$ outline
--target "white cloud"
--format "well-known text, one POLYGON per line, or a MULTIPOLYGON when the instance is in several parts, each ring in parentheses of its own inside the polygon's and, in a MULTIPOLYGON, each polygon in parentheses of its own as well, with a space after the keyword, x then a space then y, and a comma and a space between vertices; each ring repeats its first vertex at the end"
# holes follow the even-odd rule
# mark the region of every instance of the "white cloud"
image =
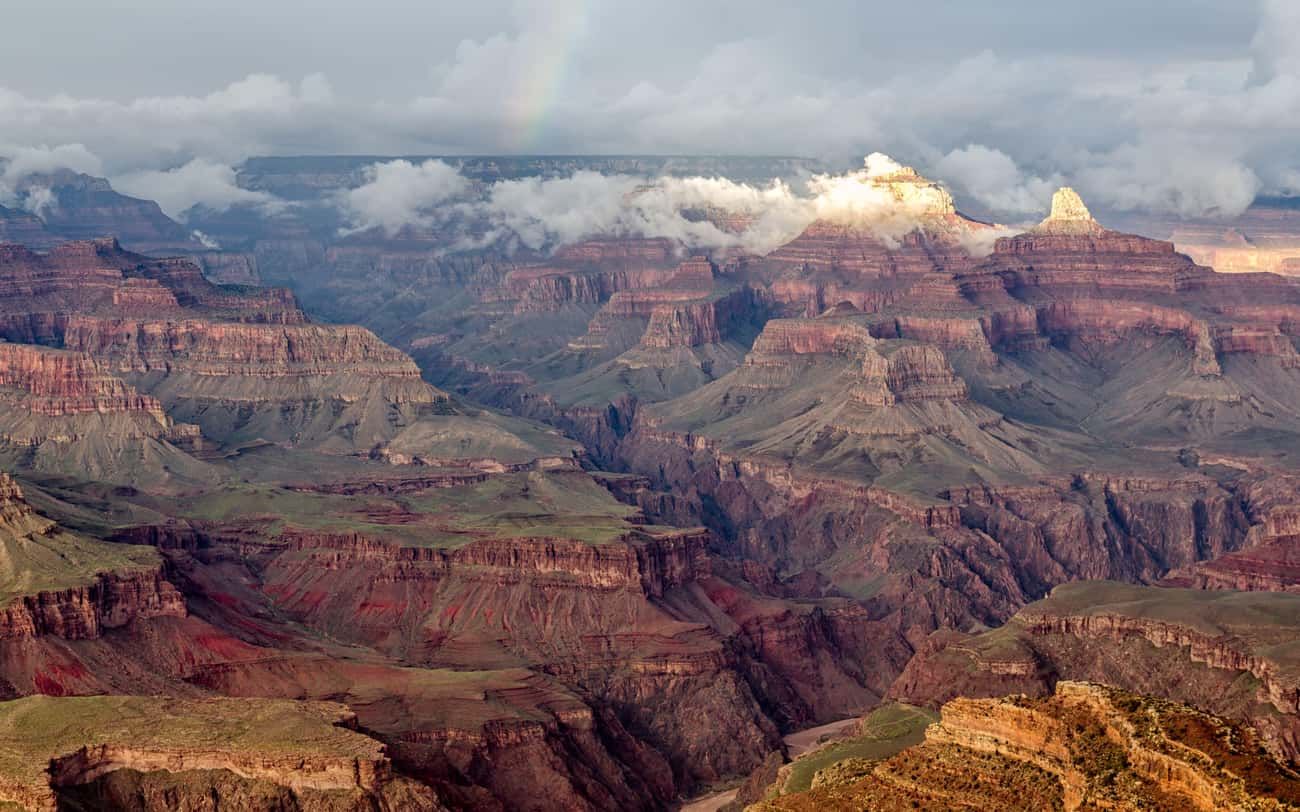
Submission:
POLYGON ((417 165, 405 160, 396 160, 372 165, 366 169, 366 182, 357 188, 340 193, 340 208, 356 230, 380 228, 391 234, 405 226, 429 226, 437 219, 439 206, 465 193, 470 187, 470 182, 454 168, 439 160, 429 160, 417 165))
POLYGON ((18 195, 18 203, 21 208, 43 219, 48 213, 58 208, 58 200, 52 189, 43 185, 30 185, 18 195))
MULTIPOLYGON (((766 185, 752 185, 714 177, 642 177, 581 171, 559 178, 529 178, 499 181, 478 191, 452 168, 435 160, 419 166, 400 160, 370 166, 366 184, 339 197, 340 208, 354 231, 378 227, 391 234, 405 227, 442 227, 446 246, 457 248, 478 247, 489 243, 516 244, 541 251, 595 237, 626 236, 669 238, 693 249, 766 254, 792 239, 815 220, 827 220, 865 228, 889 243, 952 212, 952 199, 939 185, 922 181, 897 184, 881 182, 882 176, 905 171, 904 167, 879 152, 868 157, 863 169, 849 173, 816 175, 806 179, 802 192, 779 180, 766 185), (739 227, 725 229, 718 224, 728 220, 739 227)), ((986 254, 997 234, 969 232, 956 235, 971 252, 986 254)))
POLYGON ((1048 207, 1053 193, 1065 181, 1058 175, 1046 179, 1024 173, 1009 156, 999 150, 976 144, 971 144, 962 148, 954 149, 937 162, 935 169, 936 175, 995 212, 1021 215, 1042 212, 1048 207))
POLYGON ((183 218, 184 213, 192 207, 200 204, 216 211, 225 211, 234 205, 249 204, 265 205, 274 203, 274 198, 266 193, 242 189, 237 186, 235 171, 229 166, 200 158, 196 158, 177 168, 165 171, 142 171, 114 177, 111 181, 116 190, 128 195, 156 201, 166 214, 175 218, 183 218))
MULTIPOLYGON (((1285 192, 1299 164, 1294 135, 1300 128, 1300 6, 1293 0, 1199 2, 1171 17, 1156 5, 1097 0, 1104 8, 1123 9, 1131 25, 1083 30, 1068 43, 1059 36, 1064 15, 1028 0, 1005 7, 1023 26, 998 26, 998 14, 957 3, 944 9, 960 42, 900 40, 888 23, 923 13, 898 4, 863 15, 857 3, 823 1, 811 15, 759 3, 741 19, 697 3, 667 3, 673 10, 567 2, 517 5, 513 14, 486 13, 470 27, 437 32, 443 61, 382 80, 359 80, 350 70, 362 48, 334 73, 339 89, 323 74, 252 74, 211 92, 119 98, 30 93, 0 87, 3 139, 23 148, 80 144, 111 177, 183 167, 196 159, 229 166, 251 155, 335 152, 384 154, 534 152, 797 154, 840 158, 876 145, 936 173, 956 190, 999 212, 1030 212, 1058 178, 1084 186, 1097 204, 1156 207, 1179 214, 1232 213, 1252 187, 1285 192), (857 42, 863 34, 875 38, 879 57, 857 42), (1134 164, 1137 159, 1153 161, 1158 171, 1134 164), (669 22, 689 18, 700 26, 669 22)), ((377 225, 403 222, 412 202, 358 201, 377 225)))
POLYGON ((1218 215, 1229 217, 1237 215, 1247 208, 1263 186, 1255 172, 1233 157, 1191 145, 1167 142, 1122 146, 1076 173, 1076 181, 1087 199, 1113 209, 1168 212, 1185 216, 1218 215))
POLYGON ((15 205, 40 216, 57 204, 52 191, 44 185, 23 182, 33 175, 40 175, 63 170, 95 174, 102 169, 102 162, 81 143, 52 146, 43 145, 30 147, 0 144, 0 204, 15 205))
POLYGON ((191 236, 207 249, 212 250, 220 250, 220 244, 214 239, 200 230, 195 229, 191 232, 191 236))

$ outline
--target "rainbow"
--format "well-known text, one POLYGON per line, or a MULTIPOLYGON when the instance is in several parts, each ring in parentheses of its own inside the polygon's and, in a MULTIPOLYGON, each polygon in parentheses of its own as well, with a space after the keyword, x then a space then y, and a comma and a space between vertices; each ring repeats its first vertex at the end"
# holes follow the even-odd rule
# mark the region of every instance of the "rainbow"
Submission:
POLYGON ((547 5, 548 15, 538 29, 530 33, 539 43, 533 51, 533 64, 526 66, 515 93, 509 97, 507 113, 510 129, 505 139, 507 145, 514 153, 523 153, 533 149, 538 144, 566 84, 576 46, 586 32, 590 0, 554 0, 547 5))

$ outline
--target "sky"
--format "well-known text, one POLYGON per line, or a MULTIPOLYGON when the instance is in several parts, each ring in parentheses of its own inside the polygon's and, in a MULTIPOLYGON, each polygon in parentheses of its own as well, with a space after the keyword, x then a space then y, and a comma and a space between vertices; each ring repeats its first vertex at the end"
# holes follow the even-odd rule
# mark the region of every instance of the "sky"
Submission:
POLYGON ((1197 216, 1233 216, 1260 194, 1300 194, 1300 48, 1300 0, 1092 0, 1088 2, 929 0, 804 0, 663 0, 653 3, 601 0, 431 2, 303 0, 43 0, 39 4, 8 0, 0 13, 7 34, 0 61, 0 188, 23 172, 64 166, 109 177, 138 191, 173 196, 175 203, 247 202, 230 169, 251 155, 321 153, 412 154, 556 153, 782 154, 843 161, 880 150, 917 167, 989 210, 1011 215, 1040 210, 1057 184, 1072 183, 1099 207, 1197 216))

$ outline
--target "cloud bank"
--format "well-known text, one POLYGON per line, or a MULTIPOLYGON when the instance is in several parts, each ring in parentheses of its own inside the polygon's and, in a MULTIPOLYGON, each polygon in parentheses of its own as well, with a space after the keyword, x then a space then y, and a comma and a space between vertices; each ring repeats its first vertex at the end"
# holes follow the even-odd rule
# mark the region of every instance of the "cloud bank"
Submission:
POLYGON ((201 158, 196 158, 177 168, 165 171, 147 170, 115 176, 110 181, 116 190, 132 196, 156 201, 166 214, 177 219, 184 219, 185 212, 197 204, 215 211, 225 211, 235 205, 272 205, 276 202, 270 194, 242 189, 236 183, 236 173, 232 167, 201 158))
MULTIPOLYGON (((218 206, 240 201, 218 170, 257 154, 709 153, 810 155, 842 161, 880 148, 950 183, 959 197, 1008 217, 1038 212, 1055 183, 1070 182, 1098 208, 1150 210, 1185 215, 1235 215, 1258 193, 1294 193, 1300 162, 1300 63, 1300 13, 1294 0, 1192 0, 1173 11, 1167 4, 1097 0, 1086 8, 1011 0, 994 10, 960 2, 921 6, 818 0, 807 9, 756 0, 742 18, 681 0, 641 7, 600 1, 545 3, 488 0, 473 8, 438 8, 439 25, 419 26, 427 12, 407 7, 411 29, 372 37, 384 15, 334 8, 350 22, 335 29, 326 20, 293 20, 291 33, 256 0, 231 0, 259 24, 235 26, 225 10, 207 22, 211 43, 184 36, 183 21, 162 0, 155 3, 159 30, 108 14, 86 41, 69 41, 69 59, 95 64, 98 47, 125 54, 104 71, 75 71, 45 89, 0 81, 1 152, 19 166, 57 159, 168 199, 169 210, 199 201, 218 206), (283 48, 267 49, 266 70, 247 74, 227 41, 282 34, 283 48), (176 76, 157 77, 156 59, 139 61, 119 41, 148 43, 141 53, 177 48, 176 76), (130 96, 130 87, 165 83, 171 92, 130 96), (344 53, 349 63, 319 66, 319 53, 344 53), (319 37, 337 44, 335 50, 297 46, 319 37), (928 24, 934 36, 899 37, 928 24), (89 92, 62 92, 66 83, 97 88, 89 92), (431 36, 438 47, 416 47, 431 36)), ((15 30, 66 29, 53 2, 15 10, 15 30)), ((4 77, 32 75, 24 41, 0 54, 4 77)), ((424 200, 418 196, 380 214, 380 201, 357 201, 358 210, 378 214, 371 224, 384 227, 424 200)), ((502 204, 528 211, 528 190, 502 191, 502 204)), ((427 177, 425 194, 437 194, 439 178, 427 177)), ((40 74, 58 76, 62 65, 43 65, 40 74)), ((580 180, 562 193, 580 195, 580 180)))
MULTIPOLYGON (((664 237, 696 250, 765 254, 793 239, 814 221, 821 220, 867 230, 891 244, 915 229, 932 225, 952 212, 952 199, 942 187, 925 181, 887 156, 873 152, 860 170, 842 174, 820 174, 807 178, 797 189, 779 179, 767 185, 752 185, 715 177, 647 177, 579 171, 567 177, 502 180, 479 189, 448 164, 434 159, 418 165, 402 160, 374 164, 365 170, 366 183, 339 196, 340 211, 349 223, 345 234, 377 228, 392 236, 407 228, 435 231, 450 251, 492 244, 542 251, 596 237, 664 237), (887 176, 903 176, 904 182, 894 184, 887 176)), ((987 253, 999 231, 958 235, 973 253, 987 253)))

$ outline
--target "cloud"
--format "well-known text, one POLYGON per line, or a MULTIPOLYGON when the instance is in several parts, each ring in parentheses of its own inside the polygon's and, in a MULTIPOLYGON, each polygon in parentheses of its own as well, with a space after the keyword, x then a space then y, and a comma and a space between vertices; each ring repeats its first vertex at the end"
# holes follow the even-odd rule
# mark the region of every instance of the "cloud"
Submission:
MULTIPOLYGON (((998 212, 1029 213, 1058 179, 1084 187, 1098 205, 1147 206, 1182 215, 1231 214, 1250 190, 1287 191, 1299 163, 1294 134, 1300 127, 1300 12, 1294 0, 1195 0, 1172 15, 1161 4, 1095 0, 1084 13, 1035 0, 1009 0, 992 13, 976 4, 942 3, 943 25, 923 41, 898 36, 940 13, 921 4, 875 4, 870 15, 848 0, 818 0, 806 14, 784 4, 753 3, 742 17, 686 0, 671 0, 645 7, 569 1, 543 4, 525 2, 438 8, 437 45, 422 51, 354 30, 373 31, 380 14, 293 22, 298 39, 260 61, 267 69, 219 86, 212 76, 240 77, 222 61, 240 50, 155 33, 154 46, 218 54, 177 64, 177 76, 157 77, 151 61, 128 81, 49 64, 34 78, 11 67, 0 74, 35 82, 50 74, 45 88, 0 88, 2 137, 16 146, 79 145, 113 177, 183 168, 196 159, 226 167, 257 154, 671 153, 800 154, 834 160, 879 148, 936 174, 960 194, 998 212), (349 46, 326 78, 316 62, 322 54, 343 54, 302 33, 304 29, 349 46), (201 92, 123 94, 148 81, 201 92), (52 91, 69 82, 98 88, 78 95, 52 91), (1134 163, 1151 159, 1158 172, 1134 163)), ((382 201, 358 201, 376 225, 404 221, 400 202, 384 214, 382 201)), ((98 33, 68 57, 86 61, 115 39, 98 33)), ((11 42, 0 63, 18 64, 33 45, 11 42)), ((17 15, 41 18, 57 31, 61 20, 32 4, 17 15)), ((128 50, 109 73, 120 65, 144 59, 128 50)), ((258 13, 257 0, 231 0, 258 13)), ((261 16, 269 31, 285 22, 261 16)), ((391 38, 406 42, 415 36, 403 30, 391 38)), ((174 19, 159 0, 158 18, 174 19)))
POLYGON ((994 212, 1019 215, 1043 212, 1050 204, 1052 193, 1065 182, 1059 175, 1046 179, 1024 173, 1011 157, 1000 151, 978 144, 970 144, 965 147, 952 150, 937 162, 935 174, 994 212))
POLYGON ((40 185, 30 185, 18 195, 17 201, 20 208, 33 214, 42 219, 53 210, 58 209, 58 200, 56 195, 48 186, 40 185))
POLYGON ((61 170, 94 173, 101 171, 102 162, 81 143, 52 146, 43 145, 31 147, 0 144, 0 204, 15 205, 38 216, 42 216, 58 204, 53 192, 44 184, 28 182, 32 175, 42 175, 61 170))
POLYGON ((12 184, 31 174, 42 174, 64 169, 91 174, 102 172, 102 162, 81 143, 71 143, 51 147, 43 145, 33 147, 0 145, 0 160, 4 160, 0 180, 12 184))
MULTIPOLYGON (((656 237, 672 239, 691 249, 764 255, 791 240, 817 219, 865 229, 891 245, 913 230, 931 225, 953 211, 952 199, 945 190, 880 153, 871 154, 860 170, 843 174, 818 174, 805 179, 798 191, 780 179, 761 186, 715 177, 646 177, 578 171, 566 177, 501 180, 478 190, 445 162, 431 161, 417 167, 404 159, 371 166, 364 185, 337 198, 352 232, 378 227, 391 235, 405 227, 440 228, 444 244, 455 250, 494 244, 544 251, 596 237, 656 237)), ((987 254, 996 235, 980 230, 955 234, 969 252, 987 254)))
POLYGON ((101 98, 81 98, 62 95, 34 98, 0 86, 0 119, 5 122, 4 137, 17 145, 61 144, 65 153, 76 147, 96 156, 96 163, 73 167, 94 174, 121 175, 143 170, 159 170, 180 165, 197 158, 230 165, 250 155, 315 144, 323 133, 342 142, 350 131, 330 119, 341 112, 323 76, 309 75, 297 88, 282 78, 265 74, 252 74, 203 96, 146 96, 123 101, 101 98))
POLYGON ((391 235, 405 226, 430 226, 440 218, 439 205, 466 193, 472 184, 454 168, 440 160, 428 160, 418 165, 404 159, 370 165, 365 171, 365 184, 339 194, 340 209, 356 231, 379 227, 391 235))
POLYGON ((200 158, 196 158, 177 168, 164 171, 147 170, 114 177, 111 182, 116 190, 129 195, 156 201, 166 214, 182 220, 185 213, 195 205, 202 205, 215 211, 225 211, 235 205, 267 205, 275 203, 275 198, 267 193, 242 189, 236 183, 236 172, 229 166, 200 158))
POLYGON ((1122 146, 1076 174, 1078 185, 1087 199, 1116 210, 1167 212, 1185 216, 1217 215, 1227 217, 1237 216, 1248 207, 1262 187, 1262 182, 1254 171, 1235 158, 1185 144, 1162 142, 1122 146))

